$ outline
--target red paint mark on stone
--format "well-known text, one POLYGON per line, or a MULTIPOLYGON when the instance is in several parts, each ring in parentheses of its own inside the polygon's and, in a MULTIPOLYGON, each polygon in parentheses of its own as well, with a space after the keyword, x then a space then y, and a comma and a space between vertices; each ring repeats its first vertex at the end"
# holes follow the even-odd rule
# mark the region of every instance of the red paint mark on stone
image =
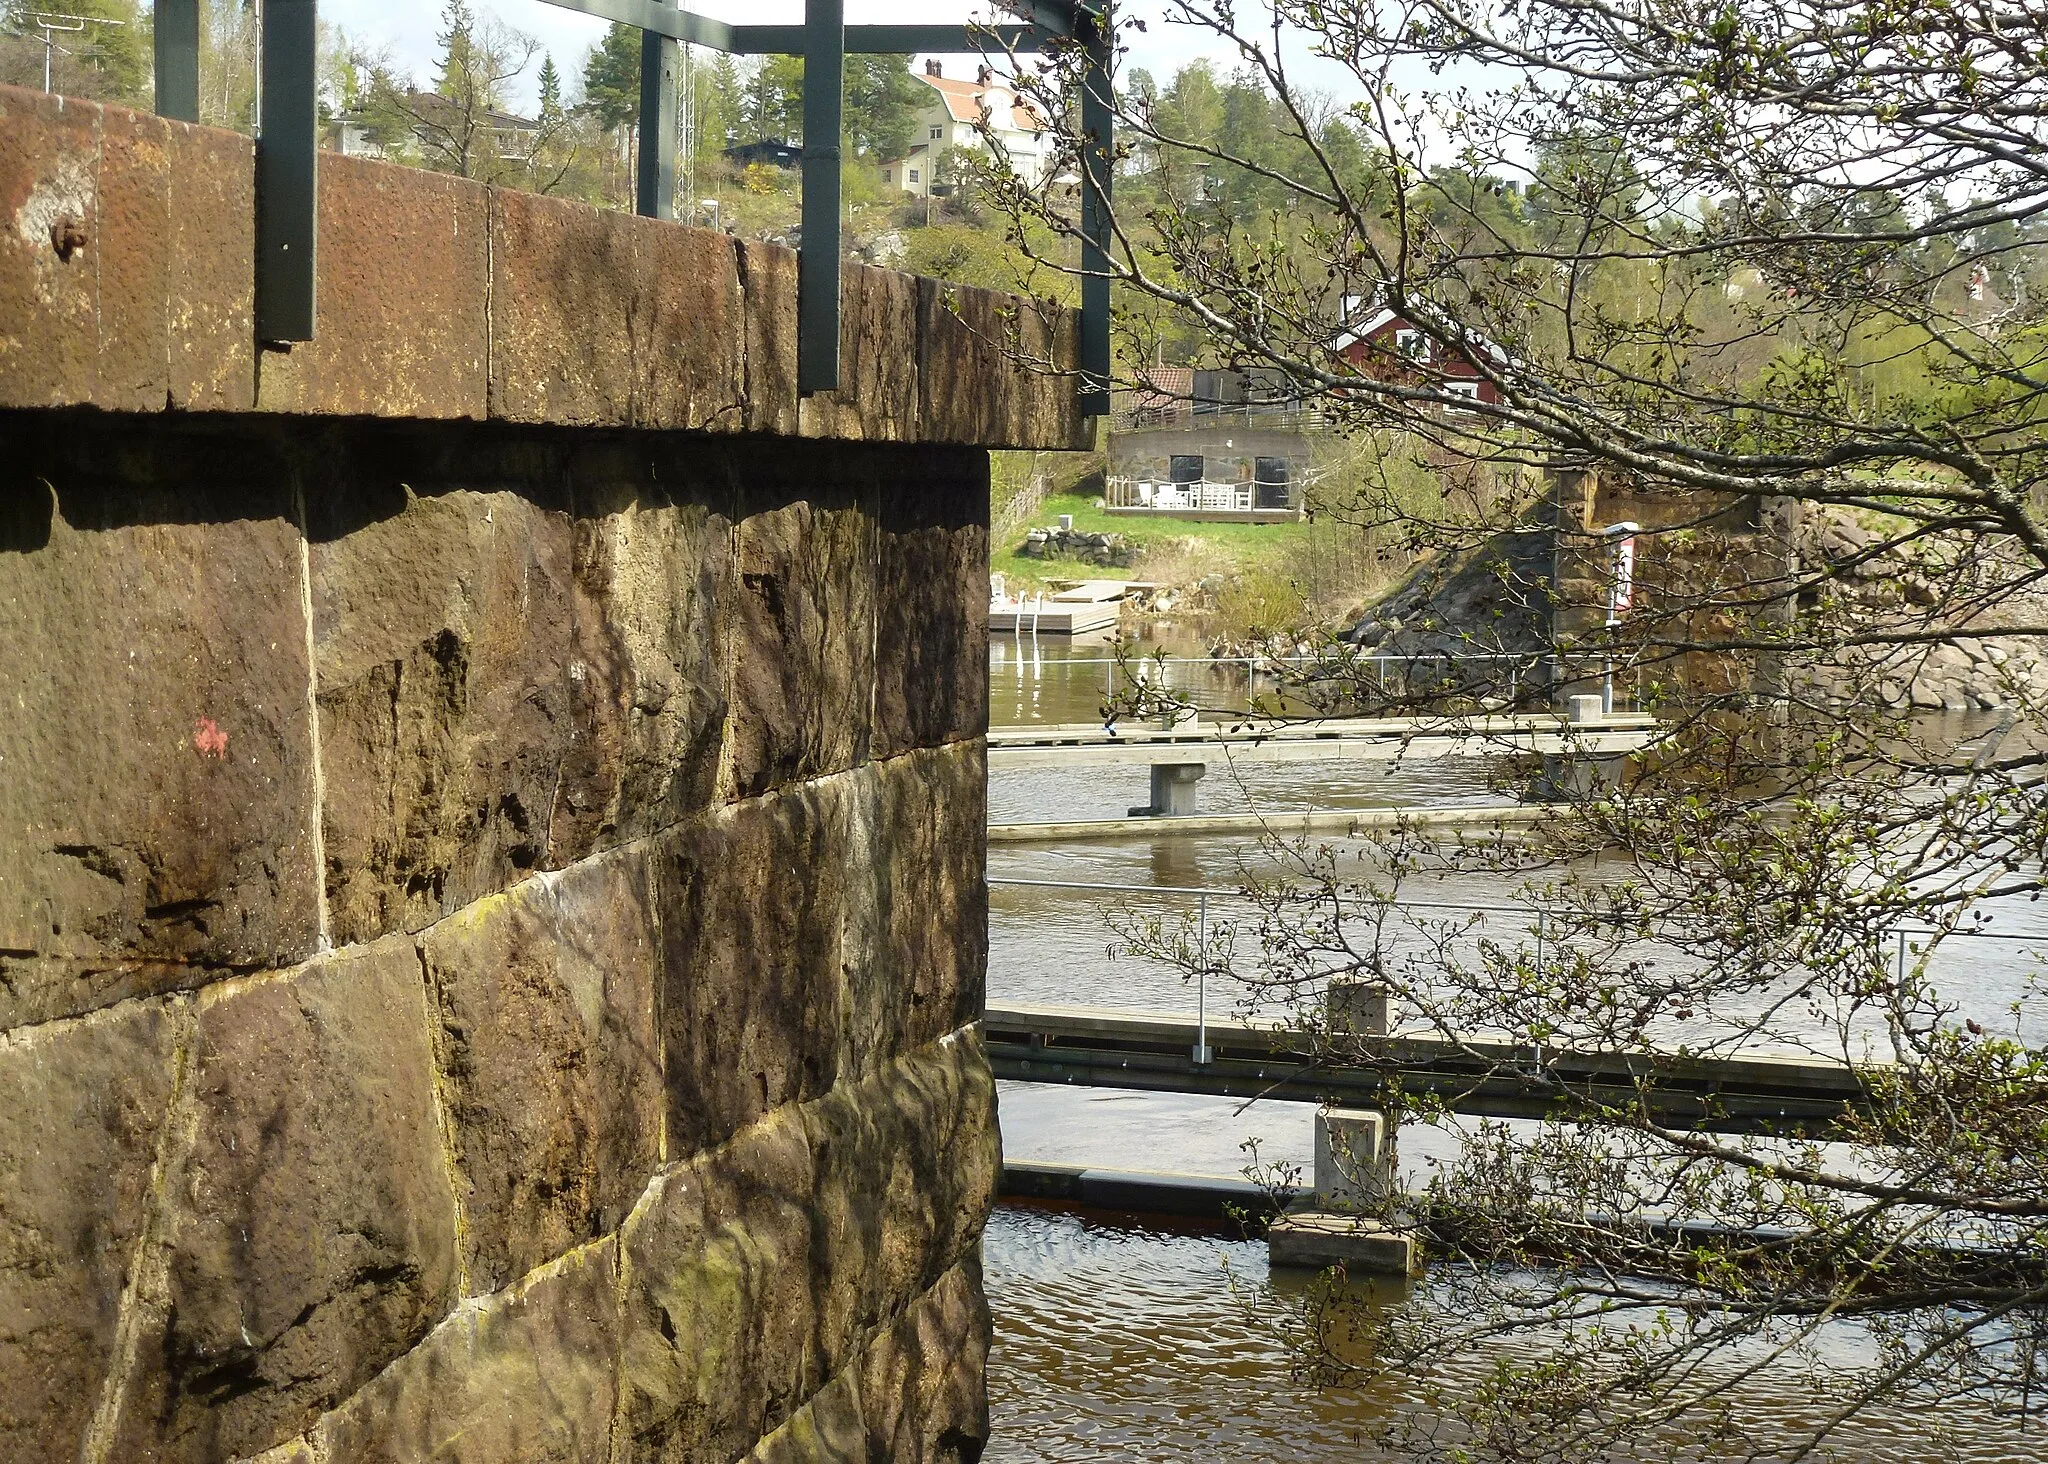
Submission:
POLYGON ((202 716, 196 720, 193 741, 194 746, 202 755, 224 759, 228 742, 228 736, 211 717, 202 716))

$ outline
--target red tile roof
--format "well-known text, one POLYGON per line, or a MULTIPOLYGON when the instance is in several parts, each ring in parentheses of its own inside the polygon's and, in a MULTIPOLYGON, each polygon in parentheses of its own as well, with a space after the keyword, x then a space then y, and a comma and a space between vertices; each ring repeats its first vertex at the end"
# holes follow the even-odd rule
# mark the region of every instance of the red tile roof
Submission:
POLYGON ((943 99, 952 121, 972 125, 981 119, 983 92, 993 92, 1010 101, 1027 130, 1043 130, 1044 120, 1027 100, 1015 97, 1009 88, 998 83, 983 83, 916 72, 918 79, 938 91, 943 99))

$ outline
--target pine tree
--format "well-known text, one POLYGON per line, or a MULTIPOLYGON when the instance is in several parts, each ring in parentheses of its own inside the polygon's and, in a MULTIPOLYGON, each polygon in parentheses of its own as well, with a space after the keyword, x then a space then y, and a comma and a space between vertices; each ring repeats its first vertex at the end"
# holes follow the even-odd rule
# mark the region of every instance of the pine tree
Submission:
POLYGON ((476 73, 475 60, 475 22, 473 13, 464 0, 448 0, 443 12, 444 30, 436 36, 442 50, 435 88, 440 95, 460 104, 470 103, 476 73))
POLYGON ((550 54, 544 60, 539 75, 539 119, 544 128, 551 128, 560 122, 564 115, 564 109, 561 98, 561 83, 559 73, 550 54))
POLYGON ((600 44, 592 50, 584 66, 584 105, 607 132, 633 121, 638 116, 642 50, 641 31, 621 23, 611 24, 600 44))
POLYGON ((844 129, 853 154, 869 162, 880 162, 904 157, 912 141, 919 111, 931 94, 912 73, 910 55, 878 54, 851 54, 845 58, 844 91, 844 129))

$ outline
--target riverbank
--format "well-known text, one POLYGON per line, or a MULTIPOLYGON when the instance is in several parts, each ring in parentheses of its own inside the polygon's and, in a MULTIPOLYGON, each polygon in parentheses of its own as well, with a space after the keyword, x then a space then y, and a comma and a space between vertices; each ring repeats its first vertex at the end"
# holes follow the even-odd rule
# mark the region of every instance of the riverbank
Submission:
POLYGON ((1073 492, 1047 495, 1025 519, 999 531, 991 547, 991 568, 1012 592, 1033 590, 1054 581, 1110 577, 1144 581, 1157 589, 1127 610, 1127 627, 1149 618, 1153 609, 1192 630, 1205 644, 1218 640, 1237 642, 1317 625, 1346 626, 1395 579, 1395 568, 1373 554, 1356 528, 1323 518, 1264 524, 1150 519, 1106 512, 1095 493, 1073 492), (1065 518, 1082 543, 1029 544, 1031 530, 1059 525, 1065 518), (1085 541, 1111 538, 1107 551, 1085 541))

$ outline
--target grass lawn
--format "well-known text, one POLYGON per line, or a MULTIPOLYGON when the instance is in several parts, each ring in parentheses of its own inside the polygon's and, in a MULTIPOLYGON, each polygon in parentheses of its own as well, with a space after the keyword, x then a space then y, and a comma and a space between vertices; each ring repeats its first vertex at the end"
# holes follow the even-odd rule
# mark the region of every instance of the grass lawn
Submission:
POLYGON ((1240 573, 1278 567, 1289 546, 1303 537, 1311 526, 1299 521, 1276 524, 1197 522, 1110 514, 1096 507, 1093 495, 1050 495, 1033 517, 1032 526, 1051 526, 1063 514, 1071 514, 1077 531, 1120 533, 1139 550, 1129 571, 1104 569, 1069 559, 1045 560, 1021 556, 1022 530, 1007 543, 991 545, 991 569, 1006 576, 1009 585, 1035 585, 1047 579, 1126 577, 1184 583, 1210 572, 1240 573))

